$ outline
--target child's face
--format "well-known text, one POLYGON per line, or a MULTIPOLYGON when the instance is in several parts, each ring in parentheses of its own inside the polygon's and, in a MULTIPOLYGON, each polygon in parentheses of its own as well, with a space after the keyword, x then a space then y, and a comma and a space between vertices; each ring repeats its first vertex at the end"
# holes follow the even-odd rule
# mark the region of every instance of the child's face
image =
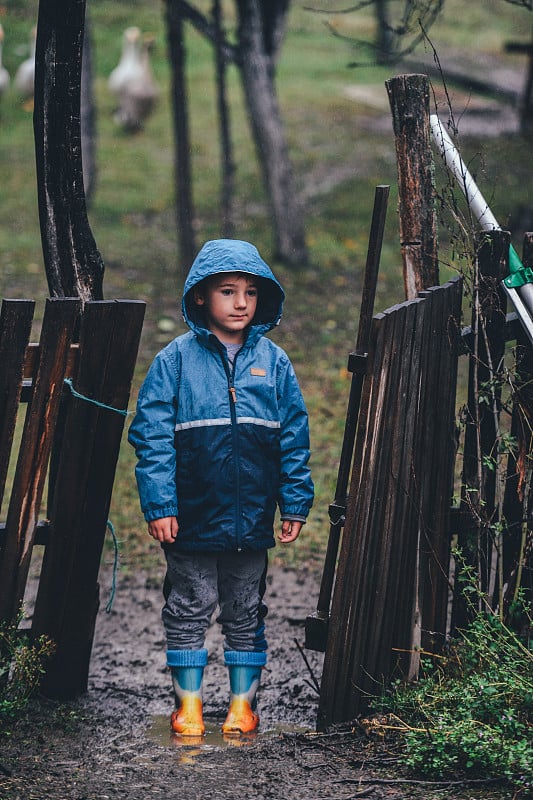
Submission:
POLYGON ((215 275, 207 279, 205 287, 194 290, 194 298, 197 305, 204 307, 208 328, 213 333, 224 343, 233 344, 243 343, 246 329, 251 323, 256 312, 258 295, 257 284, 253 277, 238 272, 215 275))

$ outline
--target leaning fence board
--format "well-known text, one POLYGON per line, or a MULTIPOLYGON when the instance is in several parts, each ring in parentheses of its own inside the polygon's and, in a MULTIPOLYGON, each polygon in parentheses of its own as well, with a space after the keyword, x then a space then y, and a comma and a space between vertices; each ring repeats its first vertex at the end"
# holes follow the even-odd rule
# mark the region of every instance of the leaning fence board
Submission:
POLYGON ((53 433, 60 401, 70 343, 80 311, 80 301, 73 299, 47 299, 42 327, 39 362, 34 382, 31 402, 27 411, 14 479, 14 484, 7 515, 0 569, 0 620, 13 620, 17 616, 24 594, 33 545, 34 533, 37 522, 46 475, 53 433))
POLYGON ((3 300, 0 315, 0 509, 2 505, 15 426, 22 385, 24 356, 30 335, 35 303, 30 300, 3 300))
MULTIPOLYGON (((87 689, 89 661, 99 600, 97 579, 108 518, 112 486, 125 417, 112 410, 73 396, 65 424, 64 441, 55 483, 55 497, 52 503, 52 533, 45 553, 32 630, 35 635, 45 633, 56 641, 56 652, 48 667, 42 688, 46 695, 63 698, 74 697, 87 689), (79 453, 84 453, 83 463, 79 463, 79 453)), ((86 303, 80 338, 80 365, 75 388, 77 392, 115 409, 124 410, 127 406, 145 308, 144 303, 116 301, 86 303)))
POLYGON ((362 399, 355 445, 353 467, 349 498, 331 610, 331 621, 325 657, 318 716, 318 728, 323 727, 334 719, 342 719, 345 692, 338 689, 347 685, 347 676, 351 669, 351 662, 358 659, 358 653, 354 651, 358 641, 354 641, 355 621, 358 617, 358 601, 364 601, 364 591, 354 595, 353 586, 362 586, 365 577, 364 564, 371 560, 368 550, 373 546, 372 538, 366 534, 370 531, 369 518, 380 509, 373 496, 374 484, 362 478, 373 473, 379 463, 380 450, 383 443, 379 435, 387 421, 378 415, 383 406, 378 399, 384 395, 390 352, 385 346, 388 329, 394 325, 394 317, 381 313, 373 318, 366 374, 363 386, 362 399), (358 504, 353 502, 353 496, 358 496, 358 504), (355 536, 354 530, 360 531, 360 536, 355 536), (342 625, 337 623, 342 619, 342 625))
POLYGON ((406 651, 410 649, 415 608, 413 587, 416 580, 416 537, 419 497, 418 478, 414 472, 415 441, 418 421, 420 385, 421 354, 428 313, 427 305, 420 300, 415 300, 407 306, 402 338, 402 349, 398 357, 400 373, 398 399, 395 409, 395 439, 389 484, 389 492, 396 497, 393 514, 387 522, 392 545, 387 555, 390 561, 389 575, 383 590, 385 600, 375 661, 369 663, 370 674, 379 674, 381 679, 391 676, 399 665, 403 675, 409 672, 409 658, 406 651))

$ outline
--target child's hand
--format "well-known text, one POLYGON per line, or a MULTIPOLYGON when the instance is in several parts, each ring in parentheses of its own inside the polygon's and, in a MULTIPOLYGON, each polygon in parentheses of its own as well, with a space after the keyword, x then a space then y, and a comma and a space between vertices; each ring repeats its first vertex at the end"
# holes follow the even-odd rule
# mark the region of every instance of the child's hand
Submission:
POLYGON ((148 523, 148 532, 153 538, 163 543, 171 543, 175 541, 178 533, 178 524, 176 516, 171 516, 154 520, 148 523))
POLYGON ((303 522, 296 520, 284 520, 282 523, 282 528, 278 538, 281 543, 290 543, 296 540, 300 533, 303 523, 303 522))

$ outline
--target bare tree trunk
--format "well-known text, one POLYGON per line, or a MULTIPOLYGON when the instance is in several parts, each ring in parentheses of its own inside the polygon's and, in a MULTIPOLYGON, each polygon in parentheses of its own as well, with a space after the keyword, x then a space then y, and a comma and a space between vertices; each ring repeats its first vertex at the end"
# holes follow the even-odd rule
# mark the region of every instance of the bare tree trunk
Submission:
POLYGON ((240 67, 246 103, 270 204, 274 227, 276 256, 286 263, 303 264, 307 261, 303 216, 294 187, 294 181, 276 94, 274 79, 276 50, 268 50, 267 45, 277 38, 273 27, 268 28, 261 9, 262 4, 257 0, 238 0, 237 5, 239 13, 239 39, 240 67))
POLYGON ((81 62, 85 7, 85 0, 73 0, 63 3, 42 0, 39 5, 36 58, 34 124, 39 215, 44 262, 50 294, 56 297, 79 297, 84 301, 102 299, 104 264, 96 245, 87 219, 81 153, 80 106, 81 62))
POLYGON ((389 18, 388 0, 375 0, 375 9, 377 25, 377 34, 376 38, 377 50, 377 56, 376 60, 378 64, 387 64, 393 61, 395 46, 394 36, 392 30, 389 18))
POLYGON ((186 274, 196 254, 196 247, 193 226, 194 213, 193 208, 190 150, 188 99, 185 76, 185 68, 186 52, 184 42, 184 21, 181 4, 167 0, 167 25, 172 77, 172 97, 173 119, 176 143, 175 163, 177 195, 178 226, 182 272, 186 274))
POLYGON ((227 101, 226 72, 226 62, 222 45, 224 40, 220 0, 215 0, 213 4, 213 16, 215 31, 215 51, 217 86, 217 96, 220 132, 221 164, 221 205, 222 235, 227 238, 232 238, 235 232, 234 203, 234 178, 235 168, 230 128, 229 109, 227 101))

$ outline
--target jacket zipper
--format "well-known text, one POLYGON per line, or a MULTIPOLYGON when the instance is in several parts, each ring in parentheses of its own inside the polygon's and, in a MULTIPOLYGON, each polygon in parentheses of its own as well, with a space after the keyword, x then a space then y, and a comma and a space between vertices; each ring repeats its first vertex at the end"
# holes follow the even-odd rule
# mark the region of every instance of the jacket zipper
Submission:
POLYGON ((237 552, 242 551, 241 542, 241 515, 240 492, 240 472, 239 468, 240 460, 236 405, 237 400, 235 386, 234 388, 235 364, 239 353, 236 353, 231 371, 226 354, 221 350, 221 356, 228 383, 228 390, 230 403, 230 411, 232 430, 232 437, 235 459, 235 528, 236 534, 237 552))

